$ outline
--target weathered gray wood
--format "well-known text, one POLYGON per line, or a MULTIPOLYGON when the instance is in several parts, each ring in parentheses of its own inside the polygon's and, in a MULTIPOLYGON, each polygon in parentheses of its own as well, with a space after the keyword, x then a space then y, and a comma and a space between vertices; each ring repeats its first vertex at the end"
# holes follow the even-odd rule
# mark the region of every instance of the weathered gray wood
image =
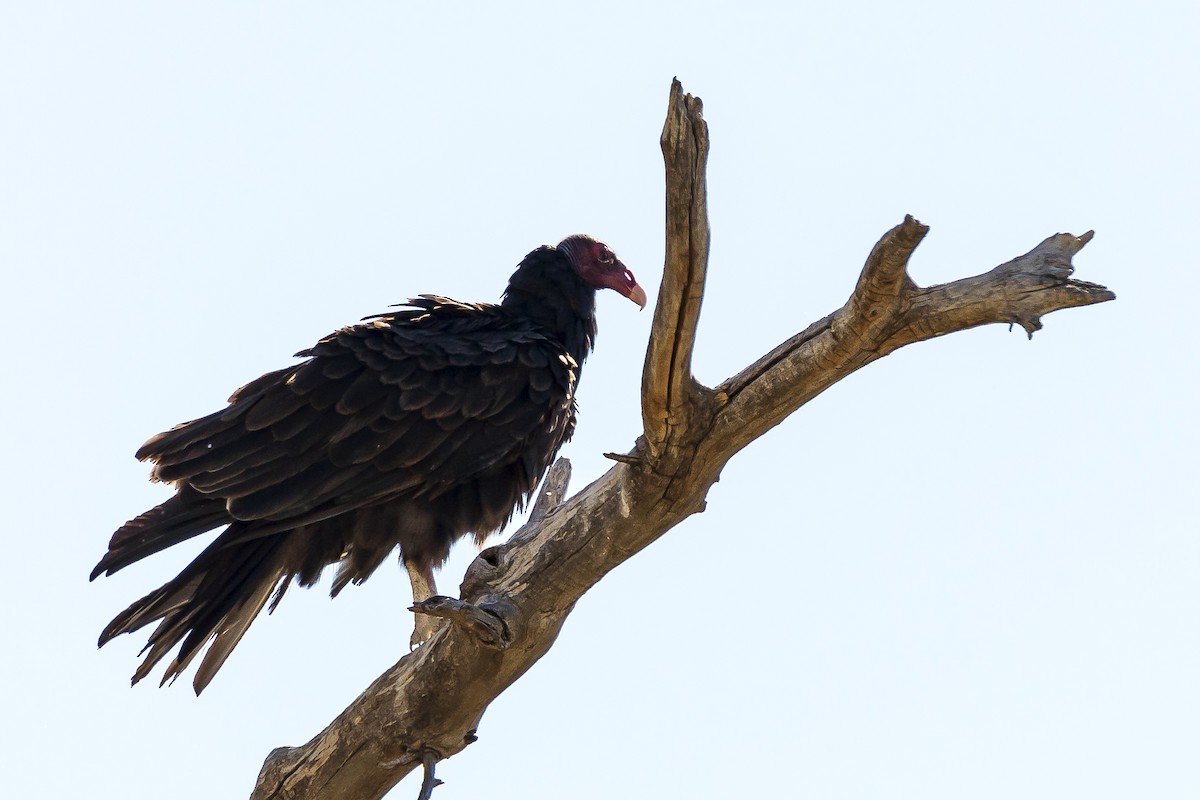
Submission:
MULTIPOLYGON (((712 390, 695 381, 690 366, 707 265, 708 235, 704 180, 708 141, 700 103, 674 81, 662 141, 667 170, 666 262, 648 350, 642 390, 645 432, 629 454, 609 454, 619 463, 565 504, 538 513, 505 544, 485 550, 470 566, 460 590, 461 602, 439 597, 432 607, 446 620, 431 639, 383 674, 330 725, 304 746, 275 749, 266 760, 252 797, 364 800, 380 797, 415 767, 453 756, 476 739, 474 731, 487 705, 548 651, 576 601, 602 577, 704 505, 705 495, 730 457, 821 392, 859 368, 907 344, 988 323, 1019 324, 1031 335, 1051 311, 1115 299, 1105 287, 1071 279, 1071 257, 1092 238, 1057 233, 1028 253, 978 276, 922 289, 909 278, 906 264, 929 229, 909 216, 875 245, 847 303, 712 390)), ((561 468, 542 493, 548 505, 557 504, 566 490, 561 468)))
POLYGON ((706 200, 706 167, 708 148, 708 134, 700 99, 684 94, 679 80, 673 80, 667 115, 660 141, 666 167, 667 205, 664 273, 654 313, 653 330, 645 361, 642 386, 642 407, 645 443, 651 458, 661 458, 673 428, 688 427, 696 396, 702 390, 692 375, 691 360, 704 289, 709 247, 709 230, 706 200))

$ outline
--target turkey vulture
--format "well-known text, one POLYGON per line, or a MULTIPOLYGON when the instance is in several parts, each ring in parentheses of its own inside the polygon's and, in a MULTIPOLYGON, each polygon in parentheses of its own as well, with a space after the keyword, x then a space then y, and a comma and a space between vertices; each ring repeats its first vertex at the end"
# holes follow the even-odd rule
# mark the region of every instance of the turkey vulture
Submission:
MULTIPOLYGON (((221 527, 225 530, 175 578, 131 605, 102 631, 99 644, 157 621, 132 682, 144 678, 163 657, 179 646, 161 681, 175 680, 211 640, 193 682, 197 695, 207 686, 268 600, 273 611, 293 579, 304 587, 314 585, 327 565, 338 564, 330 595, 336 596, 348 583, 362 583, 398 545, 418 603, 435 593, 433 570, 443 564, 454 541, 472 532, 479 543, 502 526, 522 507, 575 425, 575 391, 581 363, 594 345, 596 290, 610 287, 644 308, 647 294, 606 244, 578 234, 528 253, 514 272, 499 304, 469 304, 430 294, 336 332, 296 355, 306 360, 256 379, 235 392, 225 409, 152 437, 135 455, 154 464, 151 479, 175 485, 174 496, 117 529, 90 578, 108 574, 201 533, 221 527)), ((413 644, 428 636, 433 620, 419 614, 413 644)))

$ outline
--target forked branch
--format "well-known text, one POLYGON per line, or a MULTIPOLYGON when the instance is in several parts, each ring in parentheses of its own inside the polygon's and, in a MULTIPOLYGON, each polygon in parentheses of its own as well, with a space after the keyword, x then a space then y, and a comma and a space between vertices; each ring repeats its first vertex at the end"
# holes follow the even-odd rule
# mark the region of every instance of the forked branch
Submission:
POLYGON ((542 494, 554 511, 539 512, 506 543, 484 551, 469 567, 457 600, 436 597, 420 609, 447 619, 434 636, 382 675, 321 733, 301 747, 275 749, 265 762, 252 798, 374 800, 416 767, 426 766, 425 794, 433 788, 433 763, 453 756, 476 739, 476 729, 487 705, 548 651, 576 601, 603 576, 702 507, 708 490, 729 458, 821 392, 859 368, 907 344, 988 323, 1019 324, 1031 335, 1051 311, 1115 299, 1106 287, 1073 279, 1072 258, 1092 237, 1057 233, 1024 255, 974 277, 927 288, 917 287, 906 268, 928 228, 909 216, 874 246, 848 302, 710 391, 692 377, 691 360, 706 273, 709 237, 704 185, 708 137, 699 102, 674 81, 662 141, 667 171, 666 259, 643 376, 642 401, 645 434, 629 454, 609 454, 619 463, 573 498, 558 506, 565 491, 564 472, 553 472, 542 494))
POLYGON ((907 263, 929 228, 908 215, 902 223, 883 235, 869 255, 851 297, 843 307, 810 326, 717 387, 718 396, 728 400, 715 416, 713 433, 706 446, 706 456, 725 460, 773 427, 839 379, 905 345, 989 323, 1021 324, 1029 335, 1041 328, 1041 317, 1053 311, 1114 300, 1115 294, 1102 285, 1072 279, 1072 257, 1094 237, 1091 230, 1079 237, 1060 233, 1046 239, 1032 250, 981 275, 920 289, 907 273, 907 263))

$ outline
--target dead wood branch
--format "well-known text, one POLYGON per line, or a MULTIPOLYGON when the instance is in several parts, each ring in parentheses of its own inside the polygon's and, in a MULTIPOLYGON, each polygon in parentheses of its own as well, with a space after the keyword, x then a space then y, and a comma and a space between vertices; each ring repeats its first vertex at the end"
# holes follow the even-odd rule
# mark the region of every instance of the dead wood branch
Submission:
MULTIPOLYGON (((988 323, 1019 324, 1031 335, 1051 311, 1115 299, 1105 287, 1072 279, 1072 258, 1092 237, 1055 234, 1024 255, 977 276, 922 289, 909 278, 906 264, 929 229, 910 217, 884 235, 871 252, 848 302, 712 390, 701 386, 691 374, 691 358, 703 294, 709 243, 705 182, 708 135, 699 100, 685 94, 675 80, 661 141, 667 170, 666 259, 643 376, 642 405, 645 431, 630 454, 608 454, 620 463, 553 512, 538 514, 505 544, 484 551, 469 567, 457 600, 438 598, 419 610, 451 619, 433 637, 382 675, 332 723, 304 746, 276 749, 266 760, 252 797, 256 800, 271 798, 379 798, 414 768, 433 762, 453 756, 475 740, 476 729, 486 707, 548 651, 576 601, 603 576, 704 505, 706 493, 729 458, 821 392, 859 368, 908 344, 988 323)), ((566 491, 561 475, 542 491, 553 508, 566 491)))

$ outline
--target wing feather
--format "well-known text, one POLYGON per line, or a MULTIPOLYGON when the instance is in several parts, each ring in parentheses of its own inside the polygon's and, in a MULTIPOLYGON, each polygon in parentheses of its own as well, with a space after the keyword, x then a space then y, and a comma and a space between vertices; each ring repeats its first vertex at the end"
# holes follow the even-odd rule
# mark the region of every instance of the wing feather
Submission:
POLYGON ((376 372, 365 368, 346 389, 334 407, 339 414, 352 415, 385 398, 387 389, 385 385, 380 381, 376 372))
POLYGON ((453 538, 474 531, 478 539, 501 526, 524 500, 573 428, 576 363, 559 344, 496 306, 473 306, 430 296, 413 302, 413 308, 339 330, 298 355, 306 361, 262 376, 233 393, 228 408, 153 437, 138 452, 138 458, 153 460, 156 478, 178 483, 180 499, 164 505, 159 517, 171 511, 171 527, 135 523, 96 570, 115 569, 208 528, 231 524, 177 579, 134 604, 107 627, 101 641, 159 620, 135 678, 141 678, 178 646, 164 679, 177 677, 208 646, 195 681, 198 690, 208 683, 273 593, 272 608, 293 578, 309 586, 327 564, 342 562, 334 590, 364 579, 394 549, 403 521, 425 515, 402 546, 422 558, 441 559, 453 538))
POLYGON ((175 438, 175 444, 187 442, 180 454, 159 468, 162 479, 184 481, 208 495, 228 498, 230 511, 238 520, 279 519, 289 514, 305 514, 332 502, 355 504, 362 468, 369 467, 401 492, 418 490, 409 472, 440 484, 468 478, 516 456, 541 425, 548 446, 555 450, 566 435, 555 410, 572 391, 574 376, 555 343, 528 331, 499 332, 477 324, 440 324, 432 313, 414 317, 399 317, 341 330, 301 353, 311 360, 255 381, 235 393, 235 403, 247 403, 250 409, 226 416, 224 430, 209 421, 175 438))

